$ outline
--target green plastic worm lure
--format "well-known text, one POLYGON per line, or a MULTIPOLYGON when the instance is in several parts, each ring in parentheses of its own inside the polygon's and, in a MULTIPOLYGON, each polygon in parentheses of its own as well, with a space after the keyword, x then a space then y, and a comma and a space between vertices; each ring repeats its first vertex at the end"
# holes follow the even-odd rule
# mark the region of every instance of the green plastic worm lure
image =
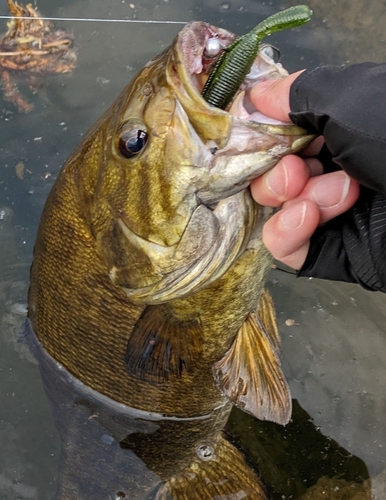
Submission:
POLYGON ((289 8, 272 15, 257 25, 253 30, 239 38, 222 51, 211 72, 201 94, 206 101, 210 104, 221 109, 225 109, 231 101, 246 76, 249 72, 257 55, 260 43, 263 38, 277 31, 295 27, 305 24, 311 19, 312 12, 307 5, 297 5, 289 8))

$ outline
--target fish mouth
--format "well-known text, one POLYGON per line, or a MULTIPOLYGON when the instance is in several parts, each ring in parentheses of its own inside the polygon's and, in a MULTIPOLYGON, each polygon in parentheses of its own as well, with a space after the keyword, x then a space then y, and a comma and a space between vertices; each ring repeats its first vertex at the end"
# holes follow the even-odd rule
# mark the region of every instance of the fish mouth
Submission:
POLYGON ((250 97, 252 87, 260 82, 282 78, 289 75, 275 56, 278 50, 267 44, 261 44, 256 58, 251 68, 226 109, 222 110, 207 103, 201 94, 210 73, 222 51, 234 42, 236 35, 203 22, 192 22, 181 31, 174 46, 173 61, 167 71, 167 79, 188 117, 193 127, 198 133, 206 149, 212 156, 208 170, 207 183, 198 189, 197 196, 200 201, 209 206, 246 188, 252 180, 274 166, 284 155, 297 152, 312 140, 313 136, 290 121, 286 122, 276 120, 264 114, 254 106, 250 97), (214 41, 219 53, 212 50, 214 41))
MULTIPOLYGON (((235 41, 236 35, 225 30, 202 22, 191 22, 181 32, 175 45, 176 59, 181 63, 178 69, 179 75, 188 92, 191 96, 196 92, 200 95, 211 71, 222 52, 235 41)), ((304 135, 304 130, 294 126, 290 121, 286 122, 277 120, 264 114, 255 108, 250 99, 250 90, 257 82, 278 79, 289 75, 279 61, 280 57, 279 51, 271 45, 265 43, 260 45, 258 54, 248 74, 234 95, 231 102, 224 111, 244 120, 256 123, 289 127, 292 129, 291 133, 298 129, 299 134, 304 135)), ((212 110, 223 111, 211 106, 212 110)))
POLYGON ((273 57, 271 47, 263 44, 250 72, 241 85, 227 109, 223 110, 209 105, 200 94, 220 52, 213 56, 213 39, 221 51, 234 41, 236 35, 202 22, 192 22, 181 31, 172 47, 171 55, 166 71, 167 80, 175 95, 178 107, 186 117, 186 128, 190 130, 194 141, 200 141, 199 163, 194 164, 195 176, 194 181, 196 206, 191 213, 181 237, 174 245, 166 246, 143 238, 132 230, 129 223, 123 216, 118 222, 121 231, 137 253, 145 254, 152 266, 152 274, 140 279, 136 286, 120 282, 118 270, 111 268, 110 277, 113 282, 121 285, 132 300, 148 304, 156 304, 191 295, 221 277, 246 249, 261 246, 261 228, 273 209, 260 207, 252 200, 248 187, 252 179, 270 169, 286 154, 297 151, 312 139, 304 130, 288 122, 273 120, 255 109, 250 100, 250 88, 258 82, 280 78, 289 74, 273 57))

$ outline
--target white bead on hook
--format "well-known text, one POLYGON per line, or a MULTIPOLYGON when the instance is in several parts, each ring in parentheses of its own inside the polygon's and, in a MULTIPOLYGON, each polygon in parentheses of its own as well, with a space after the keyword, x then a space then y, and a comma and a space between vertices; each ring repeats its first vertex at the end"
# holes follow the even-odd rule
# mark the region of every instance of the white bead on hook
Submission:
POLYGON ((212 37, 208 39, 208 40, 205 47, 205 51, 204 53, 206 57, 212 58, 216 57, 220 52, 222 50, 222 46, 220 40, 216 37, 212 37))

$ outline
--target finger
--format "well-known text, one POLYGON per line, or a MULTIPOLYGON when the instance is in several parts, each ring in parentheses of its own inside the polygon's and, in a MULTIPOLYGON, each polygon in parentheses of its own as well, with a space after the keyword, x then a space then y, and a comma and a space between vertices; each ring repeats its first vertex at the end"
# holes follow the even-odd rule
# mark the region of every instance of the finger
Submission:
POLYGON ((285 257, 286 258, 282 260, 283 264, 284 264, 296 270, 300 270, 304 264, 306 260, 310 245, 310 239, 306 239, 308 240, 299 248, 294 252, 285 257))
POLYGON ((278 164, 270 171, 263 175, 253 180, 251 184, 251 193, 256 202, 265 206, 278 207, 284 202, 299 195, 304 188, 310 176, 310 172, 306 162, 296 155, 288 155, 280 160, 278 164))
POLYGON ((295 79, 301 74, 303 70, 286 77, 275 80, 267 81, 257 84, 251 89, 250 96, 252 103, 256 108, 257 110, 266 115, 281 121, 290 121, 289 114, 290 110, 289 99, 290 88, 295 79))
POLYGON ((318 225, 322 224, 348 210, 355 202, 359 195, 359 184, 343 172, 334 172, 310 179, 307 183, 305 188, 297 198, 289 200, 284 203, 283 208, 268 220, 263 229, 263 242, 275 258, 295 269, 300 269, 306 258, 309 246, 309 240, 318 225))
POLYGON ((310 157, 312 158, 304 158, 304 160, 309 170, 311 178, 312 177, 319 176, 323 174, 324 170, 323 165, 320 161, 315 158, 310 157))
POLYGON ((263 242, 274 258, 295 269, 300 269, 304 262, 309 248, 309 240, 319 224, 320 218, 320 213, 316 204, 311 201, 303 201, 295 203, 273 215, 266 223, 263 228, 263 242))
POLYGON ((302 150, 300 154, 303 158, 315 156, 319 153, 323 146, 325 141, 323 136, 319 136, 315 139, 302 150))
POLYGON ((302 192, 296 199, 287 201, 287 206, 293 203, 297 203, 304 200, 312 201, 316 204, 320 212, 320 224, 323 224, 349 209, 355 202, 359 195, 359 184, 342 171, 338 171, 311 178, 302 192))

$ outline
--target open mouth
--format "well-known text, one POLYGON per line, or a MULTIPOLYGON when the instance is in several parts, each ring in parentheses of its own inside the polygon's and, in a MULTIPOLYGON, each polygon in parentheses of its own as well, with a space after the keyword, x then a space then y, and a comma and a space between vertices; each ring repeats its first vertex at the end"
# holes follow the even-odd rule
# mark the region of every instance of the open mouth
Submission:
MULTIPOLYGON (((204 23, 193 23, 180 36, 180 43, 181 51, 191 82, 197 91, 201 94, 211 72, 223 51, 235 41, 235 35, 226 31, 204 23)), ((229 113, 243 120, 252 121, 256 123, 285 126, 292 123, 279 121, 265 115, 255 108, 250 99, 250 90, 256 83, 280 78, 289 75, 279 62, 281 56, 277 48, 267 44, 261 44, 257 56, 252 65, 251 69, 238 89, 235 93, 231 102, 224 110, 229 113)))
MULTIPOLYGON (((226 49, 234 45, 235 35, 227 31, 202 22, 194 22, 187 25, 180 33, 174 45, 173 63, 168 71, 168 79, 192 126, 212 157, 207 163, 208 182, 197 190, 197 196, 200 202, 209 206, 246 188, 251 180, 274 166, 284 155, 297 152, 311 140, 311 136, 290 121, 284 122, 272 119, 255 108, 251 100, 251 90, 256 83, 279 79, 289 75, 280 63, 278 51, 269 45, 261 44, 255 58, 240 85, 232 93, 228 104, 223 108, 209 104, 202 94, 208 79, 212 78, 211 72, 226 49)), ((238 72, 232 71, 236 78, 238 72)), ((219 83, 215 80, 215 88, 219 83)))

